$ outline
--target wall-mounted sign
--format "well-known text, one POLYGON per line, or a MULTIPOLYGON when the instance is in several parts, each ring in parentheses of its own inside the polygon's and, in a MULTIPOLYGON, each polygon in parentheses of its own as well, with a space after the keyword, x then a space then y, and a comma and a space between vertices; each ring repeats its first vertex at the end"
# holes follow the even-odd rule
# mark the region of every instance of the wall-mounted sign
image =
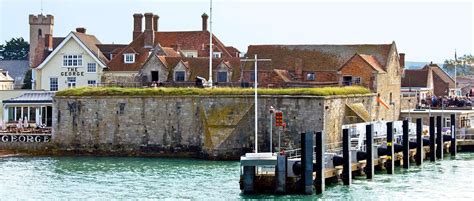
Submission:
POLYGON ((32 143, 51 142, 51 135, 27 135, 29 134, 22 135, 18 135, 0 134, 0 141, 3 142, 19 142, 32 143))
POLYGON ((60 75, 63 76, 84 76, 84 72, 80 72, 79 73, 78 68, 67 68, 67 71, 63 72, 62 71, 60 75))

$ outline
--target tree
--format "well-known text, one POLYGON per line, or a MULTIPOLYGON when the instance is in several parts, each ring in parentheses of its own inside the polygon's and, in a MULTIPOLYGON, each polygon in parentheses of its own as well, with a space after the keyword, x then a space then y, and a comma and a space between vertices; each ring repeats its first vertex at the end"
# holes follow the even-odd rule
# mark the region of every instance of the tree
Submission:
POLYGON ((13 38, 9 41, 5 41, 5 45, 0 45, 0 59, 11 60, 24 60, 28 59, 29 48, 29 44, 21 37, 19 38, 13 38))
POLYGON ((443 65, 443 69, 451 75, 454 75, 454 68, 456 65, 456 74, 459 76, 470 75, 474 75, 474 71, 473 67, 474 63, 474 56, 469 54, 470 55, 466 55, 459 57, 456 62, 454 59, 445 60, 443 65))
POLYGON ((32 73, 32 69, 28 69, 30 70, 26 71, 24 78, 23 83, 22 89, 31 89, 31 85, 32 73))

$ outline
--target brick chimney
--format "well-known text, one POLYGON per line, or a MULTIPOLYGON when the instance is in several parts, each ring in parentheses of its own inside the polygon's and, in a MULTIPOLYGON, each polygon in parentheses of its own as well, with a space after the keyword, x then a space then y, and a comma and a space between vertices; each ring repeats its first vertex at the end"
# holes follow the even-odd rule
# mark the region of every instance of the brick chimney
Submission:
POLYGON ((207 29, 207 25, 208 15, 205 13, 203 13, 201 17, 202 17, 202 31, 206 31, 207 29))
POLYGON ((295 75, 298 80, 302 80, 303 76, 302 70, 303 66, 303 62, 301 58, 297 58, 295 62, 295 75))
POLYGON ((51 34, 45 34, 45 50, 50 51, 54 50, 53 49, 53 38, 51 34))
POLYGON ((76 32, 85 34, 86 32, 86 28, 82 27, 78 27, 77 29, 76 27, 76 32))
POLYGON ((142 23, 143 15, 139 13, 137 13, 133 15, 134 21, 133 39, 133 40, 137 38, 142 32, 142 23))
POLYGON ((405 66, 405 53, 399 53, 399 61, 400 67, 404 68, 405 66))
POLYGON ((154 15, 153 18, 153 30, 157 32, 158 30, 158 22, 159 16, 158 15, 154 15))
POLYGON ((144 39, 144 47, 147 48, 153 48, 154 39, 153 20, 153 13, 146 13, 144 14, 145 18, 145 22, 144 39))

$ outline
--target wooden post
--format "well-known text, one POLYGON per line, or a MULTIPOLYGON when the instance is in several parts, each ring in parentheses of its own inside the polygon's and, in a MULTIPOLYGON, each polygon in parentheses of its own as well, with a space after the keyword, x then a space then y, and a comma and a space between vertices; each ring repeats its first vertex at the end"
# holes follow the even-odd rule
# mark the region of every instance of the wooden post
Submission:
POLYGON ((323 132, 317 132, 316 135, 316 183, 315 181, 316 189, 316 194, 321 194, 324 192, 325 188, 325 162, 324 158, 325 148, 325 137, 323 132))
POLYGON ((367 124, 369 125, 366 125, 366 163, 365 171, 367 179, 371 179, 373 178, 374 168, 374 164, 373 159, 374 161, 373 146, 373 125, 371 124, 367 124))
POLYGON ((439 159, 443 159, 443 154, 444 142, 442 134, 442 121, 441 116, 437 116, 436 120, 437 130, 437 136, 436 143, 437 141, 436 153, 436 157, 439 159))
POLYGON ((394 155, 393 136, 393 122, 387 122, 387 151, 388 149, 386 165, 387 170, 387 174, 393 174, 394 172, 394 155))
POLYGON ((313 136, 313 131, 307 131, 306 133, 302 133, 301 138, 301 150, 302 154, 301 158, 302 166, 302 171, 303 169, 302 175, 303 193, 308 195, 313 194, 313 142, 314 134, 313 136))
POLYGON ((403 157, 403 168, 408 169, 409 167, 409 155, 410 151, 409 142, 409 127, 408 120, 403 120, 403 157))
POLYGON ((243 173, 243 190, 244 194, 250 194, 254 193, 254 186, 255 170, 255 166, 244 166, 243 173))
POLYGON ((422 120, 423 119, 420 118, 416 119, 416 134, 417 144, 416 159, 415 157, 416 163, 417 165, 421 165, 423 161, 424 152, 423 151, 423 144, 422 127, 422 120))
POLYGON ((456 135, 456 121, 455 114, 451 114, 450 118, 451 126, 451 140, 450 151, 452 156, 455 156, 457 152, 456 135))
POLYGON ((350 139, 349 130, 347 129, 343 129, 343 174, 342 172, 343 181, 344 185, 350 185, 352 180, 352 175, 351 156, 351 143, 350 139))
POLYGON ((429 132, 430 136, 430 152, 429 157, 430 155, 430 161, 435 162, 436 160, 436 156, 435 145, 436 141, 435 136, 435 118, 433 116, 431 117, 430 118, 429 132))

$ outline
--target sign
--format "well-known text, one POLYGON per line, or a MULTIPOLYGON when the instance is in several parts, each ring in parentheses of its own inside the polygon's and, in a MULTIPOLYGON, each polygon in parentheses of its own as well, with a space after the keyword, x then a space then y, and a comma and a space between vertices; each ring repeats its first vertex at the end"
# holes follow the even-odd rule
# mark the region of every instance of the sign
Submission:
POLYGON ((0 134, 0 142, 17 142, 34 143, 51 142, 51 135, 20 135, 4 134, 0 134))
POLYGON ((275 123, 277 127, 282 126, 283 126, 283 113, 281 111, 277 111, 276 113, 275 111, 275 123))
POLYGON ((79 72, 77 67, 75 68, 69 68, 71 67, 67 68, 67 71, 63 72, 60 73, 61 76, 84 76, 84 72, 79 72))

